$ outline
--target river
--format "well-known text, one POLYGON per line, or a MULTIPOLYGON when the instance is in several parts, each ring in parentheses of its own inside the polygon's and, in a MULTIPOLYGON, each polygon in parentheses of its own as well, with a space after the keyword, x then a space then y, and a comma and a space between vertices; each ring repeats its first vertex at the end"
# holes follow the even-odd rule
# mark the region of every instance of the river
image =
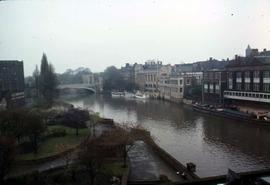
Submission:
POLYGON ((95 112, 99 112, 102 117, 112 118, 116 121, 124 124, 133 125, 139 124, 151 132, 152 136, 158 144, 182 163, 192 162, 197 165, 197 175, 204 177, 220 175, 226 174, 228 168, 240 172, 263 169, 270 167, 270 128, 235 121, 227 119, 214 117, 201 114, 193 111, 190 107, 186 106, 159 100, 146 100, 146 101, 95 95, 90 96, 70 99, 66 100, 73 105, 94 110, 95 112))

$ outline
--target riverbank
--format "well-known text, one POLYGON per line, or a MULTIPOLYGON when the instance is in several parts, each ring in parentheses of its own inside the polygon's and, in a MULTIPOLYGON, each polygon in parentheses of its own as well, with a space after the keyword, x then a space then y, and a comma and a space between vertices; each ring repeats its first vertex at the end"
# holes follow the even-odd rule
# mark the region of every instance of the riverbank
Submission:
MULTIPOLYGON (((142 140, 152 152, 147 153, 153 155, 152 159, 155 159, 153 163, 158 163, 164 165, 156 165, 163 168, 159 170, 161 170, 161 172, 167 172, 164 174, 160 173, 160 175, 156 174, 156 178, 160 176, 161 175, 167 175, 172 178, 174 178, 170 180, 178 181, 182 181, 198 179, 200 178, 194 173, 186 168, 186 166, 182 164, 157 144, 155 142, 151 135, 152 134, 144 129, 135 127, 131 127, 131 137, 137 141, 142 140), (160 162, 156 161, 159 160, 160 162), (183 174, 183 176, 180 175, 183 174)), ((132 167, 134 167, 133 171, 137 171, 137 173, 141 173, 145 174, 149 173, 150 169, 147 173, 147 168, 140 168, 140 170, 135 169, 139 166, 135 164, 136 165, 131 166, 131 170, 132 172, 132 167)), ((117 127, 122 127, 123 125, 119 123, 115 122, 109 118, 101 117, 101 119, 107 122, 116 126, 117 127)), ((145 177, 141 175, 132 173, 132 176, 142 176, 140 180, 144 180, 148 178, 152 180, 159 180, 157 179, 151 179, 151 175, 145 177)), ((136 161, 136 159, 131 158, 133 157, 137 158, 139 157, 140 159, 140 156, 129 155, 130 159, 130 161, 136 161)), ((141 157, 146 156, 141 152, 140 153, 141 157)), ((150 162, 149 161, 145 161, 145 165, 150 162)), ((134 181, 135 177, 130 180, 134 181)), ((143 151, 147 151, 145 148, 143 151)))
POLYGON ((270 144, 269 138, 270 130, 260 126, 252 124, 241 124, 236 121, 220 117, 210 116, 193 111, 190 106, 176 104, 165 101, 154 100, 150 99, 146 101, 139 101, 131 99, 119 98, 112 98, 108 96, 93 95, 85 97, 78 97, 68 101, 76 107, 86 108, 95 112, 99 112, 100 116, 112 119, 127 126, 134 125, 139 125, 149 130, 154 138, 156 143, 164 149, 177 160, 183 163, 193 162, 197 166, 197 170, 196 174, 200 177, 205 177, 223 175, 227 173, 227 169, 230 168, 237 172, 253 171, 263 169, 270 165, 270 160, 269 156, 270 144))

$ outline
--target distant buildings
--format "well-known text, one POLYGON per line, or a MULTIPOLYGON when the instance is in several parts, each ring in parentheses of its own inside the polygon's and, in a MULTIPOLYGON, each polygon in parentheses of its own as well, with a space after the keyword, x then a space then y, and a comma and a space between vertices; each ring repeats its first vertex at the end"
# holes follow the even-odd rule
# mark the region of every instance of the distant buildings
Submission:
POLYGON ((162 66, 162 62, 160 61, 148 60, 150 61, 144 62, 146 63, 139 68, 141 69, 137 71, 135 81, 136 85, 138 86, 140 90, 146 91, 152 93, 157 93, 158 91, 158 81, 160 70, 162 66))
POLYGON ((25 100, 24 93, 24 75, 23 62, 21 61, 15 61, 17 60, 11 61, 8 60, 4 61, 0 61, 0 101, 1 107, 16 107, 24 104, 25 100))
POLYGON ((236 55, 234 60, 217 60, 210 57, 208 60, 185 64, 163 65, 161 61, 149 60, 144 63, 146 64, 136 64, 132 65, 128 64, 120 69, 122 75, 125 80, 132 81, 140 90, 145 92, 151 96, 181 103, 184 98, 199 102, 208 103, 214 105, 218 105, 242 103, 248 104, 248 102, 257 103, 266 103, 269 107, 270 99, 270 51, 265 49, 261 51, 252 48, 248 46, 245 53, 245 57, 238 56, 236 55))
POLYGON ((120 72, 122 75, 125 81, 127 81, 131 83, 134 83, 134 66, 128 63, 125 63, 127 64, 123 67, 121 67, 120 72))
POLYGON ((201 101, 202 93, 202 86, 203 72, 184 72, 180 75, 183 76, 184 80, 184 98, 196 101, 201 101))
POLYGON ((179 103, 182 102, 184 95, 184 78, 180 76, 168 76, 170 77, 162 78, 162 79, 159 84, 159 97, 163 99, 179 103))
POLYGON ((238 100, 237 103, 245 101, 253 102, 270 103, 270 52, 265 49, 261 54, 257 49, 251 49, 249 45, 246 52, 246 57, 236 57, 235 60, 230 63, 227 67, 227 77, 228 85, 224 93, 224 98, 232 100, 238 100))
POLYGON ((270 51, 265 49, 261 52, 257 49, 252 49, 249 45, 246 50, 246 57, 241 57, 236 55, 234 60, 228 60, 226 67, 222 70, 217 70, 213 69, 208 71, 203 71, 203 96, 202 101, 206 103, 217 104, 223 105, 226 104, 230 104, 241 106, 249 107, 253 107, 257 105, 262 106, 269 106, 270 100, 270 51))
POLYGON ((225 70, 220 70, 218 71, 212 70, 210 71, 204 71, 203 74, 203 78, 202 89, 203 87, 202 94, 202 103, 207 103, 216 105, 219 104, 223 104, 223 93, 226 88, 227 84, 227 74, 225 70))

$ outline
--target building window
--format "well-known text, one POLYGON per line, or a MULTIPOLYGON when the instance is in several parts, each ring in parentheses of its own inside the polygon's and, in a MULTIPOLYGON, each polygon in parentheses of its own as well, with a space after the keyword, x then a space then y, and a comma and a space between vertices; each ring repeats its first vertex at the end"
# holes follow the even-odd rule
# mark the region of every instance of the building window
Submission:
POLYGON ((233 88, 233 83, 232 79, 229 79, 228 87, 231 91, 233 88))
POLYGON ((237 78, 241 78, 241 72, 237 72, 236 75, 237 78))
POLYGON ((236 83, 236 88, 237 90, 241 90, 241 83, 236 83))
POLYGON ((215 72, 215 79, 220 79, 220 72, 215 72))
POLYGON ((210 84, 209 89, 210 89, 210 93, 213 93, 214 91, 214 85, 212 84, 210 84))
POLYGON ((228 78, 232 79, 233 77, 232 72, 228 72, 228 78))
POLYGON ((253 91, 259 91, 259 83, 254 83, 253 86, 253 91))
POLYGON ((255 78, 259 78, 260 76, 260 71, 254 71, 253 76, 255 78))
POLYGON ((180 81, 180 85, 182 85, 182 78, 180 81))
POLYGON ((250 78, 250 73, 251 72, 247 71, 245 73, 245 78, 250 78))
POLYGON ((218 95, 220 92, 220 87, 217 83, 215 86, 215 91, 218 95))
POLYGON ((180 92, 181 94, 183 90, 181 89, 183 88, 180 88, 180 92))
POLYGON ((214 74, 212 73, 214 72, 209 72, 209 79, 213 79, 214 74))
POLYGON ((245 91, 250 91, 250 83, 245 83, 245 91))
POLYGON ((204 92, 206 92, 207 94, 208 90, 208 84, 204 84, 204 92))
POLYGON ((270 78, 270 71, 264 71, 263 73, 263 77, 266 78, 270 78))
POLYGON ((176 80, 170 80, 170 84, 177 85, 178 83, 178 81, 176 80))
POLYGON ((190 79, 188 78, 186 82, 186 85, 190 85, 190 79))
POLYGON ((209 76, 207 72, 203 74, 203 79, 208 79, 209 76))
POLYGON ((236 83, 242 83, 242 81, 241 72, 237 72, 236 75, 236 83))
POLYGON ((270 92, 270 83, 264 83, 263 86, 263 91, 266 92, 270 92))

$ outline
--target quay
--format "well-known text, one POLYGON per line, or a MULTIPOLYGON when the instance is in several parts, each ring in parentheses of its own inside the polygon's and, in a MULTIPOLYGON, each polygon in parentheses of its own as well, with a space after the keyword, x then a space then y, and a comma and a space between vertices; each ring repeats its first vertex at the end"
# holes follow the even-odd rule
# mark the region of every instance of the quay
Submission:
POLYGON ((170 181, 175 182, 184 182, 199 179, 199 178, 196 174, 189 170, 182 164, 172 156, 156 144, 151 137, 150 132, 146 131, 140 131, 140 129, 133 129, 131 132, 136 141, 135 144, 135 148, 129 152, 129 156, 131 165, 131 169, 129 181, 130 184, 136 184, 137 182, 141 183, 145 182, 146 183, 154 183, 159 182, 161 176, 163 175, 167 177, 170 181))
MULTIPOLYGON (((178 185, 202 185, 217 184, 221 184, 226 183, 227 175, 223 175, 219 176, 216 176, 212 177, 202 178, 194 180, 192 180, 188 182, 181 182, 173 183, 171 184, 178 185)), ((245 183, 245 184, 249 184, 249 183, 259 179, 263 177, 269 177, 270 175, 270 169, 267 169, 263 170, 258 170, 254 171, 237 173, 238 176, 240 177, 241 181, 245 183)))

